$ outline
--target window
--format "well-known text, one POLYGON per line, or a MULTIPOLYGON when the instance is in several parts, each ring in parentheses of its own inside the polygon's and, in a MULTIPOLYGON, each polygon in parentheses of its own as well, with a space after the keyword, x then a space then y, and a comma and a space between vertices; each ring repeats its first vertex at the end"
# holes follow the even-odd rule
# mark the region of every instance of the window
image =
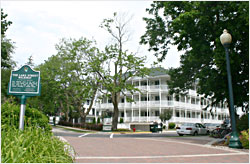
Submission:
POLYGON ((147 116, 147 112, 146 111, 142 111, 141 114, 141 116, 147 116))
POLYGON ((124 112, 121 112, 121 117, 124 117, 124 112))
POLYGON ((192 112, 192 118, 195 118, 195 112, 192 112))
POLYGON ((170 95, 168 95, 167 98, 168 101, 172 101, 172 96, 170 95))
POLYGON ((185 111, 182 110, 181 113, 181 117, 185 118, 185 111))
POLYGON ((198 98, 196 98, 196 104, 199 104, 200 99, 198 98))
POLYGON ((160 99, 160 97, 159 96, 155 96, 155 101, 159 101, 160 99))
POLYGON ((195 104, 195 98, 191 98, 191 104, 195 104))
POLYGON ((95 112, 95 108, 92 108, 92 113, 94 116, 95 112))
POLYGON ((91 104, 90 103, 90 100, 87 100, 87 105, 91 104))
POLYGON ((112 100, 110 99, 108 99, 108 103, 112 103, 112 100))
POLYGON ((159 85, 159 80, 157 80, 156 82, 155 80, 155 85, 159 85))
POLYGON ((187 118, 191 118, 191 114, 190 111, 187 111, 187 118))
POLYGON ((141 81, 141 85, 143 86, 147 86, 147 81, 141 81))
POLYGON ((179 111, 174 112, 176 113, 176 117, 180 117, 180 115, 179 111))
POLYGON ((141 101, 147 101, 147 97, 141 97, 141 101))
POLYGON ((175 98, 176 101, 179 101, 180 97, 179 99, 179 95, 176 95, 175 98))
POLYGON ((160 116, 159 111, 155 111, 155 116, 159 116, 159 114, 160 116))
POLYGON ((181 96, 181 102, 185 102, 185 96, 181 96))
POLYGON ((125 101, 125 99, 123 97, 121 100, 121 103, 124 103, 125 101))

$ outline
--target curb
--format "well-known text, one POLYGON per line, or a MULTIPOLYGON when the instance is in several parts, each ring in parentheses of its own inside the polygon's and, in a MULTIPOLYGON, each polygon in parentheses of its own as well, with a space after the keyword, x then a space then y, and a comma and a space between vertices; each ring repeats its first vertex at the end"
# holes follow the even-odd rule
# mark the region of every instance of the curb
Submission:
POLYGON ((65 143, 64 146, 64 151, 67 152, 68 150, 70 157, 71 155, 72 160, 74 161, 76 157, 76 154, 74 149, 69 143, 66 139, 61 136, 56 136, 58 139, 65 143))

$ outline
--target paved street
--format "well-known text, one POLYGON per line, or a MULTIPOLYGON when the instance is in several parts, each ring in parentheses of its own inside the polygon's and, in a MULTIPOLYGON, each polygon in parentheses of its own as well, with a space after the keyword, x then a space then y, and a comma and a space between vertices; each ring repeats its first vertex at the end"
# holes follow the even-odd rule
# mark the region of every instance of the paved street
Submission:
POLYGON ((163 136, 167 134, 163 134, 141 134, 133 134, 127 135, 109 133, 109 134, 98 133, 94 134, 69 132, 67 136, 65 130, 59 133, 60 129, 55 133, 60 134, 64 133, 64 137, 74 148, 77 154, 75 162, 80 163, 249 163, 249 155, 248 150, 237 150, 224 147, 218 147, 210 146, 210 144, 213 139, 207 136, 175 137, 169 136, 171 137, 163 136), (71 134, 75 133, 75 135, 71 134))

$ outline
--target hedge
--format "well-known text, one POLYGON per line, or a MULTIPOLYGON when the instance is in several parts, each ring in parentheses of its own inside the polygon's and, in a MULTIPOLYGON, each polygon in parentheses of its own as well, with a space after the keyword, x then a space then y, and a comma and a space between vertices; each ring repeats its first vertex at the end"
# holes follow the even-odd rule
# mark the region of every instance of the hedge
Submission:
POLYGON ((99 124, 87 123, 75 123, 74 126, 72 122, 69 122, 60 120, 58 124, 60 125, 74 127, 72 126, 76 127, 90 130, 96 130, 101 131, 103 128, 103 124, 99 124))

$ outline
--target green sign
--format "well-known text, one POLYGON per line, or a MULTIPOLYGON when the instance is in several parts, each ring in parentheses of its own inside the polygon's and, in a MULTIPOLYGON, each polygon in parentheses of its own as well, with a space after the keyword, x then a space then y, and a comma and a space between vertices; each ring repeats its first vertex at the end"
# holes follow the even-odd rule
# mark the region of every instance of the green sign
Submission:
POLYGON ((8 89, 8 94, 11 95, 15 95, 19 96, 24 95, 29 97, 30 96, 39 96, 41 92, 40 77, 40 71, 35 71, 30 68, 30 66, 26 65, 23 66, 23 67, 16 71, 13 71, 11 72, 10 81, 8 89))

